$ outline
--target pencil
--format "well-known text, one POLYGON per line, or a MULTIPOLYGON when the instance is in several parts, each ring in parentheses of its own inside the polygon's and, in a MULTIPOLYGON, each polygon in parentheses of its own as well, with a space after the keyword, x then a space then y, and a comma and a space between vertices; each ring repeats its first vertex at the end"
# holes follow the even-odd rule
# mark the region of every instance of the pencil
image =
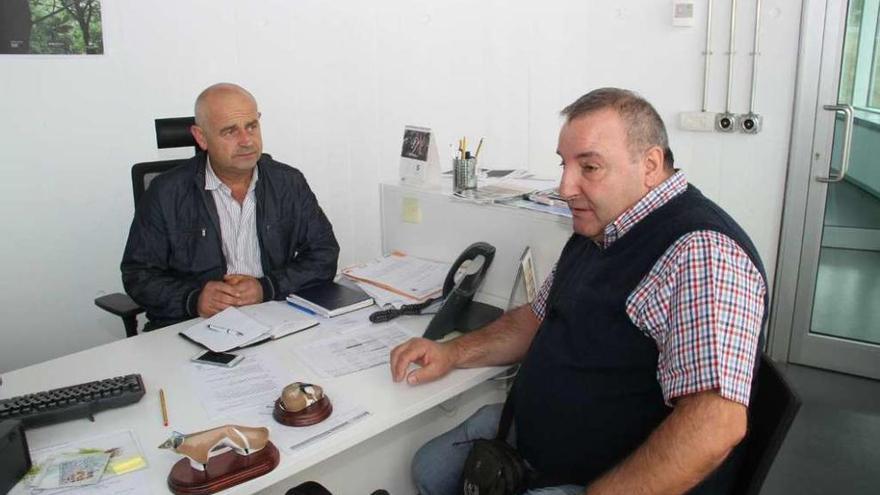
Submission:
POLYGON ((168 417, 166 401, 165 396, 164 389, 160 389, 159 393, 160 403, 163 421, 163 425, 166 427, 169 426, 169 422, 168 417))
POLYGON ((475 152, 474 158, 478 158, 483 142, 483 139, 485 139, 481 137, 475 152))

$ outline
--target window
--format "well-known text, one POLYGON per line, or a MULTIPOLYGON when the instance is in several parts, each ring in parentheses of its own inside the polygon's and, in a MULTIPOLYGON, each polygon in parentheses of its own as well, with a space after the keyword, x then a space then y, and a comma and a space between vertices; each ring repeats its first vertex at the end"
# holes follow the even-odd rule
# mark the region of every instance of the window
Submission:
POLYGON ((850 103, 853 107, 880 113, 880 30, 877 25, 880 20, 880 0, 850 0, 843 51, 843 56, 839 88, 839 103, 850 103))

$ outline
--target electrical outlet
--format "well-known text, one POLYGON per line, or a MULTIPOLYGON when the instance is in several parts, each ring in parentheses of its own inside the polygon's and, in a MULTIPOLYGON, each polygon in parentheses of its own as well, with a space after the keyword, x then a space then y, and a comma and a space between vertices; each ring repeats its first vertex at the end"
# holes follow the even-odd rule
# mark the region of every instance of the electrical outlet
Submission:
POLYGON ((694 0, 673 0, 673 11, 672 22, 673 26, 682 27, 690 27, 694 26, 695 19, 694 4, 694 0))
POLYGON ((761 131, 762 123, 762 118, 759 114, 750 113, 748 114, 744 114, 739 116, 740 127, 742 131, 747 134, 756 134, 761 131))
POLYGON ((711 132, 715 130, 715 124, 716 114, 709 112, 683 112, 679 114, 679 127, 684 130, 695 131, 711 132))
POLYGON ((736 131, 736 126, 737 120, 735 115, 730 113, 720 113, 716 115, 715 124, 715 129, 720 132, 726 132, 728 133, 736 131))

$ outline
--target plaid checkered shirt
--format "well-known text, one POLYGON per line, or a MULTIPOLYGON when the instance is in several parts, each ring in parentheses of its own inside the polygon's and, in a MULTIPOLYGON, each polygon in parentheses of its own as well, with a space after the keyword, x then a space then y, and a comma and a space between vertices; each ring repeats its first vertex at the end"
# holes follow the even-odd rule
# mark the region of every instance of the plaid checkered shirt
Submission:
MULTIPOLYGON (((657 377, 667 404, 672 406, 674 398, 709 390, 717 390, 722 397, 748 406, 757 345, 762 324, 766 286, 763 278, 746 253, 729 237, 714 231, 696 231, 682 236, 670 246, 627 298, 626 309, 628 317, 643 332, 655 341, 659 352, 657 377)), ((606 249, 650 213, 685 191, 687 183, 682 172, 676 172, 606 227, 602 248, 606 249)), ((543 320, 556 267, 544 281, 531 309, 539 320, 543 320)))

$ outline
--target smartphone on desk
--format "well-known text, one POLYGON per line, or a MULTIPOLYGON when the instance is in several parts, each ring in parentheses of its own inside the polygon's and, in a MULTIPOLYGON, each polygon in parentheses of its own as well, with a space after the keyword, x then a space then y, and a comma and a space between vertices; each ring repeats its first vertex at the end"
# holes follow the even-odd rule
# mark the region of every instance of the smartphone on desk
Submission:
POLYGON ((224 367, 232 367, 238 364, 243 358, 243 356, 230 353, 226 353, 209 351, 204 351, 197 354, 191 358, 193 362, 224 367))

